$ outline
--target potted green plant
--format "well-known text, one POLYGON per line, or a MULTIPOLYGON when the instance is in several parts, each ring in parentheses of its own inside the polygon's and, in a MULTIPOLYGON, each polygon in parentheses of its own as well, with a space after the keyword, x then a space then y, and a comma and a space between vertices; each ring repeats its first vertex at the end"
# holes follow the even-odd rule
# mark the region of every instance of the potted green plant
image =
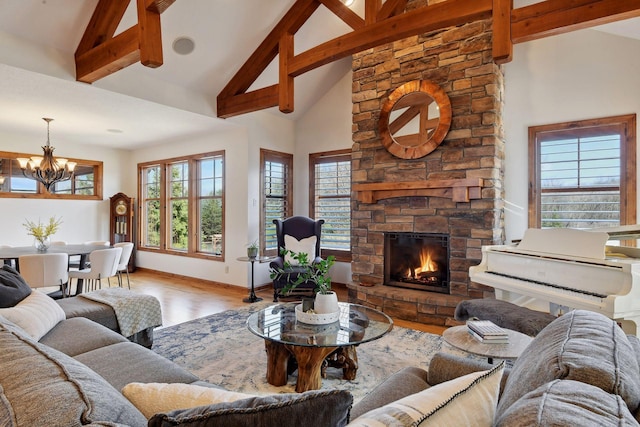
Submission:
POLYGON ((256 258, 258 254, 259 250, 258 241, 256 240, 251 243, 247 245, 247 256, 250 258, 256 258))
POLYGON ((270 276, 272 280, 285 279, 288 283, 283 289, 283 293, 285 294, 296 288, 300 284, 310 282, 314 284, 314 290, 316 294, 313 311, 318 314, 333 313, 338 311, 337 296, 331 288, 331 278, 329 274, 329 269, 335 264, 335 256, 330 256, 317 262, 309 262, 307 253, 303 252, 297 253, 284 249, 280 252, 285 261, 282 268, 276 267, 271 269, 270 276), (288 259, 287 254, 296 262, 292 264, 288 259), (292 275, 297 275, 293 280, 292 275))
POLYGON ((49 219, 48 224, 43 224, 39 218, 37 223, 26 219, 23 225, 27 230, 27 234, 34 237, 34 245, 39 252, 46 252, 50 245, 50 236, 57 232, 59 227, 62 223, 62 219, 54 216, 49 219))

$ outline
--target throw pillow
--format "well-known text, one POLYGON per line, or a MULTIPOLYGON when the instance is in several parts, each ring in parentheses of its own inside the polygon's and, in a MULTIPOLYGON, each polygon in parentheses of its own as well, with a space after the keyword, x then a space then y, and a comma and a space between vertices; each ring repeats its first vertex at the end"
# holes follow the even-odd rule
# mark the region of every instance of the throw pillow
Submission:
POLYGON ((348 425, 352 427, 383 426, 406 426, 410 425, 421 426, 488 426, 492 425, 499 394, 501 380, 504 367, 504 362, 490 370, 472 373, 434 386, 363 414, 348 425))
POLYGON ((7 265, 3 265, 2 269, 0 269, 0 308, 4 308, 13 307, 25 298, 31 293, 31 288, 29 286, 15 269, 7 265))
POLYGON ((553 380, 526 394, 512 405, 500 416, 496 420, 496 427, 510 426, 629 426, 638 425, 624 402, 620 396, 608 393, 597 387, 576 381, 568 380, 553 380))
MULTIPOLYGON (((295 237, 285 234, 284 239, 286 249, 295 253, 306 253, 309 263, 313 262, 316 256, 315 251, 316 244, 317 240, 317 236, 312 236, 298 240, 295 237)), ((298 261, 291 256, 289 252, 285 256, 285 262, 288 262, 292 265, 299 265, 298 261)))
POLYGON ((350 410, 353 400, 351 393, 345 390, 318 390, 295 394, 279 394, 245 399, 233 402, 223 403, 164 413, 154 415, 149 421, 148 427, 188 426, 193 427, 201 427, 217 425, 226 426, 250 426, 271 427, 294 426, 317 427, 341 427, 347 424, 350 410))
POLYGON ((35 340, 39 340, 61 321, 65 319, 65 314, 61 307, 49 296, 37 290, 33 290, 29 296, 13 307, 0 309, 0 315, 19 326, 30 336, 35 340))
POLYGON ((142 412, 147 419, 151 418, 155 413, 168 412, 178 409, 186 409, 206 405, 224 402, 230 402, 247 398, 254 397, 252 395, 234 392, 208 387, 189 384, 175 383, 129 383, 122 390, 122 394, 142 412))

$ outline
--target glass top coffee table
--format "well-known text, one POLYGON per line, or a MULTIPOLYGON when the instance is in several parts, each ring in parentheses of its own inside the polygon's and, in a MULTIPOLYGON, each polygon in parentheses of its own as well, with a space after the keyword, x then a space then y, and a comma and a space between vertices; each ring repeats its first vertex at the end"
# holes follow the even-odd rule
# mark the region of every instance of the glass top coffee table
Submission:
POLYGON ((342 368, 344 378, 348 380, 354 379, 358 368, 356 346, 382 337, 393 328, 392 318, 377 310, 356 304, 339 303, 340 316, 338 321, 323 325, 313 325, 302 323, 296 320, 295 307, 298 303, 273 304, 253 314, 247 319, 247 327, 254 334, 264 339, 267 356, 267 381, 274 386, 286 386, 289 373, 294 371, 297 363, 298 376, 296 387, 297 393, 320 388, 325 366, 342 368))

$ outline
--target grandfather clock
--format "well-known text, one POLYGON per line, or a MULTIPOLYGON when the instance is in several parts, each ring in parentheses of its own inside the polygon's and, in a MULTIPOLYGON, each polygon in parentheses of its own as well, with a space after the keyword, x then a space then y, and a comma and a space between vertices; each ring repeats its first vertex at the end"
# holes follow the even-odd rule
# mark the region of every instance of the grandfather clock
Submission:
MULTIPOLYGON (((135 218, 134 199, 127 196, 123 193, 118 193, 110 198, 110 239, 112 244, 123 242, 131 242, 135 244, 135 218)), ((129 272, 135 271, 135 246, 129 262, 129 272)))

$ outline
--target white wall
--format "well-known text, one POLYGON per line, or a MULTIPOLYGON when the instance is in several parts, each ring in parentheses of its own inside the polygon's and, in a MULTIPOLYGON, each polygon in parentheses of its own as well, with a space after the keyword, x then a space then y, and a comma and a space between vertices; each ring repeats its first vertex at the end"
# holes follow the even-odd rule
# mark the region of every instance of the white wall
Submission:
MULTIPOLYGON (((247 168, 243 171, 246 178, 246 186, 245 191, 234 196, 241 198, 247 212, 246 219, 246 225, 242 232, 235 234, 242 244, 241 250, 233 256, 246 256, 246 246, 259 238, 261 201, 260 196, 261 192, 260 183, 260 148, 287 153, 293 153, 295 144, 294 135, 294 123, 280 113, 256 112, 229 119, 230 121, 244 127, 248 136, 247 145, 247 168)), ((254 267, 255 285, 258 286, 270 283, 268 263, 256 263, 254 267)), ((250 270, 245 263, 244 267, 247 273, 246 283, 250 284, 250 270)))
POLYGON ((583 30, 514 46, 514 60, 505 65, 505 102, 504 119, 506 139, 505 186, 505 199, 506 203, 505 220, 507 241, 521 238, 528 225, 528 127, 569 121, 637 113, 640 109, 640 41, 608 34, 593 30, 583 30))
MULTIPOLYGON (((313 153, 343 149, 350 149, 352 145, 352 73, 350 69, 331 90, 324 96, 302 117, 296 123, 295 132, 296 136, 294 158, 294 215, 309 215, 309 154, 313 153)), ((337 262, 331 270, 332 280, 339 283, 350 283, 351 279, 351 263, 337 262)))
MULTIPOLYGON (((69 143, 56 143, 53 139, 52 144, 56 149, 56 156, 103 161, 103 200, 67 200, 6 198, 0 199, 0 222, 2 229, 0 243, 21 246, 33 244, 33 238, 27 235, 22 225, 26 219, 34 221, 41 219, 44 223, 50 216, 62 217, 63 223, 57 233, 53 236, 53 240, 65 240, 71 243, 78 243, 91 240, 109 240, 109 197, 119 192, 124 185, 124 179, 120 172, 122 165, 126 163, 126 152, 122 151, 69 143)), ((34 154, 41 154, 42 139, 34 140, 23 135, 7 133, 0 130, 1 150, 34 154)))

